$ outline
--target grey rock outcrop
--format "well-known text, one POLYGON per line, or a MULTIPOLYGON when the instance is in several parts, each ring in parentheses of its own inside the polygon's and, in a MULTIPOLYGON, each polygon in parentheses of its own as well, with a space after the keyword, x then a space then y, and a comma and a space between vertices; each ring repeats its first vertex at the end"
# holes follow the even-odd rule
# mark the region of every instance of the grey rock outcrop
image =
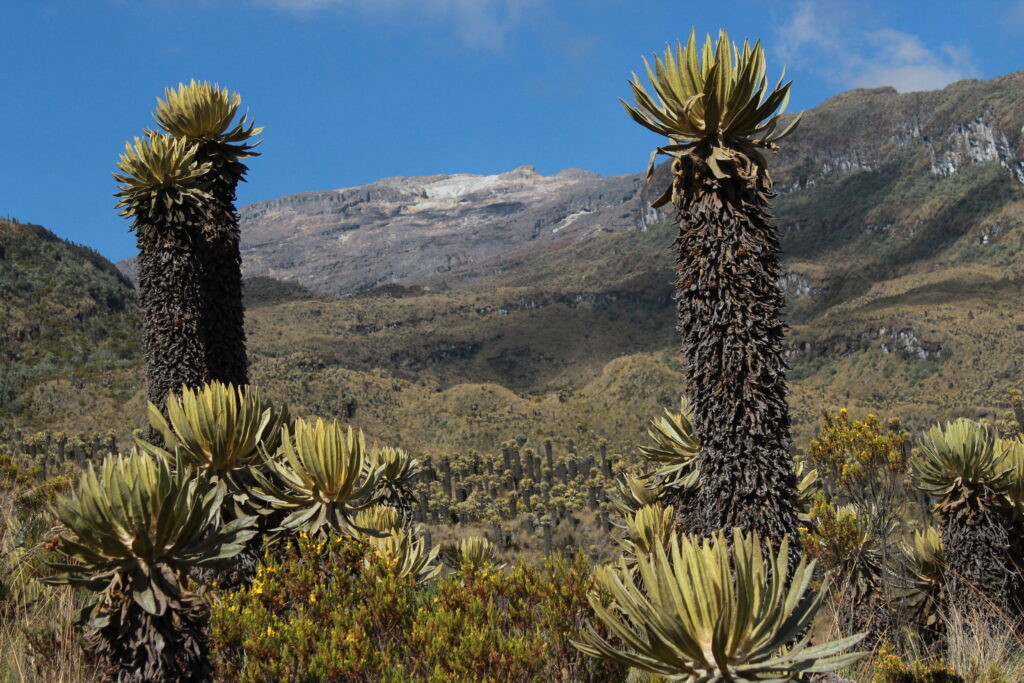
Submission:
POLYGON ((640 176, 629 175, 607 178, 573 168, 548 177, 526 165, 511 172, 487 176, 465 174, 387 178, 365 186, 328 191, 308 192, 249 205, 240 210, 243 260, 247 276, 264 275, 283 280, 293 280, 334 295, 355 292, 385 283, 405 284, 499 272, 509 258, 521 259, 558 245, 581 241, 603 232, 636 229, 641 220, 639 197, 640 176))

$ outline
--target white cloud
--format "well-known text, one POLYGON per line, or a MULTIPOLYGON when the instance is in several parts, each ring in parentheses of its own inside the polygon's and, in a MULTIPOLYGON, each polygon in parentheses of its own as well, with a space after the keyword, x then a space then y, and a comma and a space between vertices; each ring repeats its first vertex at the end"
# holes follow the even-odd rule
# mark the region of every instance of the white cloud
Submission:
POLYGON ((264 4, 269 4, 283 10, 302 12, 331 9, 340 10, 352 10, 389 16, 406 16, 420 14, 449 23, 462 40, 473 46, 495 49, 501 47, 509 34, 524 22, 530 11, 546 2, 546 0, 263 0, 264 4))
POLYGON ((832 0, 806 0, 798 5, 786 24, 778 31, 779 51, 787 62, 819 73, 843 88, 891 86, 902 92, 939 89, 955 81, 976 76, 978 72, 967 49, 953 45, 928 46, 918 36, 888 27, 871 25, 868 12, 852 10, 849 4, 840 4, 832 0))

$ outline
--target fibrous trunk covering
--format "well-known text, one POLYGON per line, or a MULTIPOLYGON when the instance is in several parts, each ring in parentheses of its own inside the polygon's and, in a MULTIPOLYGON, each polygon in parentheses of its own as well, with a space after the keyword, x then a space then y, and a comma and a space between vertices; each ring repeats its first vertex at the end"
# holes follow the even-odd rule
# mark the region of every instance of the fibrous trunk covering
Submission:
POLYGON ((104 592, 92 613, 85 634, 86 646, 101 661, 100 672, 103 680, 121 683, 175 683, 212 680, 212 670, 209 662, 208 617, 206 609, 198 598, 190 598, 168 609, 160 616, 147 613, 133 601, 131 591, 112 587, 104 592))
POLYGON ((240 386, 248 383, 240 250, 239 245, 240 233, 237 214, 234 207, 238 179, 231 174, 235 166, 241 166, 244 173, 244 166, 236 163, 216 165, 210 174, 212 182, 210 189, 213 200, 203 223, 200 254, 202 274, 201 287, 204 304, 202 324, 211 379, 240 386))
POLYGON ((679 520, 686 532, 710 536, 723 529, 756 530, 762 539, 778 542, 787 537, 798 548, 796 486, 790 451, 790 426, 786 397, 783 345, 784 326, 779 318, 783 298, 777 284, 780 273, 778 236, 767 207, 772 185, 763 164, 742 156, 738 176, 717 180, 699 159, 688 157, 673 162, 673 197, 680 222, 676 274, 678 316, 689 394, 694 406, 694 426, 702 446, 697 462, 700 474, 698 489, 679 520))
POLYGON ((179 391, 182 385, 198 386, 211 379, 202 331, 203 307, 200 292, 200 264, 194 249, 199 234, 193 227, 180 227, 173 229, 158 229, 143 227, 137 230, 139 298, 143 316, 147 388, 148 399, 166 413, 165 403, 169 391, 179 391))
POLYGON ((993 492, 984 497, 973 496, 954 505, 940 507, 939 516, 947 566, 944 590, 947 604, 959 610, 1020 614, 1022 583, 1013 535, 1014 527, 1008 511, 1002 509, 998 495, 993 492))

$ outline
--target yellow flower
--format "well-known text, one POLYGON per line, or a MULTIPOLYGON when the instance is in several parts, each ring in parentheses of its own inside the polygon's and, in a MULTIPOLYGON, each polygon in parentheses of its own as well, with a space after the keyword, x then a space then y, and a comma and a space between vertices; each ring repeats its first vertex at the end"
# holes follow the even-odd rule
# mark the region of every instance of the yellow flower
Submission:
POLYGON ((317 597, 315 593, 311 593, 309 597, 309 602, 312 603, 316 603, 317 601, 317 597))
POLYGON ((268 626, 266 630, 266 635, 269 637, 274 635, 275 633, 274 629, 270 626, 268 626))

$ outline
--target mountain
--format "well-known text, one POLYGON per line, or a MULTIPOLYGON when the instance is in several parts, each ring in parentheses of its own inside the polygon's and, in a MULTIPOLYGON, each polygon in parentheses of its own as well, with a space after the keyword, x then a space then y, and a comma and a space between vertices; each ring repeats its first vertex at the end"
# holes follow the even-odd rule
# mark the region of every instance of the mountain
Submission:
POLYGON ((485 264, 496 270, 527 245, 535 253, 574 244, 599 234, 632 229, 639 218, 640 177, 632 175, 605 178, 590 172, 570 168, 552 176, 540 176, 532 166, 523 166, 510 172, 487 176, 466 174, 386 178, 364 186, 327 191, 308 192, 247 205, 240 210, 243 260, 246 276, 262 276, 299 283, 329 294, 348 294, 386 283, 410 284, 454 273, 463 278, 465 270, 485 264))
MULTIPOLYGON (((668 179, 663 165, 648 188, 640 174, 605 178, 578 170, 543 177, 528 167, 493 176, 460 175, 385 179, 360 188, 304 193, 241 208, 253 377, 272 396, 305 410, 356 422, 373 434, 422 451, 486 448, 512 436, 571 438, 582 445, 606 436, 617 450, 642 442, 645 420, 676 401, 683 385, 671 295, 673 226, 669 217, 645 209, 649 195, 668 179)), ((900 94, 890 88, 846 92, 807 112, 800 128, 770 160, 778 195, 773 204, 783 238, 792 410, 799 440, 809 436, 821 410, 842 406, 906 418, 913 427, 957 415, 996 417, 1006 408, 1005 393, 1020 382, 1024 316, 1019 303, 1024 282, 1024 72, 989 81, 961 81, 940 91, 900 94)))

